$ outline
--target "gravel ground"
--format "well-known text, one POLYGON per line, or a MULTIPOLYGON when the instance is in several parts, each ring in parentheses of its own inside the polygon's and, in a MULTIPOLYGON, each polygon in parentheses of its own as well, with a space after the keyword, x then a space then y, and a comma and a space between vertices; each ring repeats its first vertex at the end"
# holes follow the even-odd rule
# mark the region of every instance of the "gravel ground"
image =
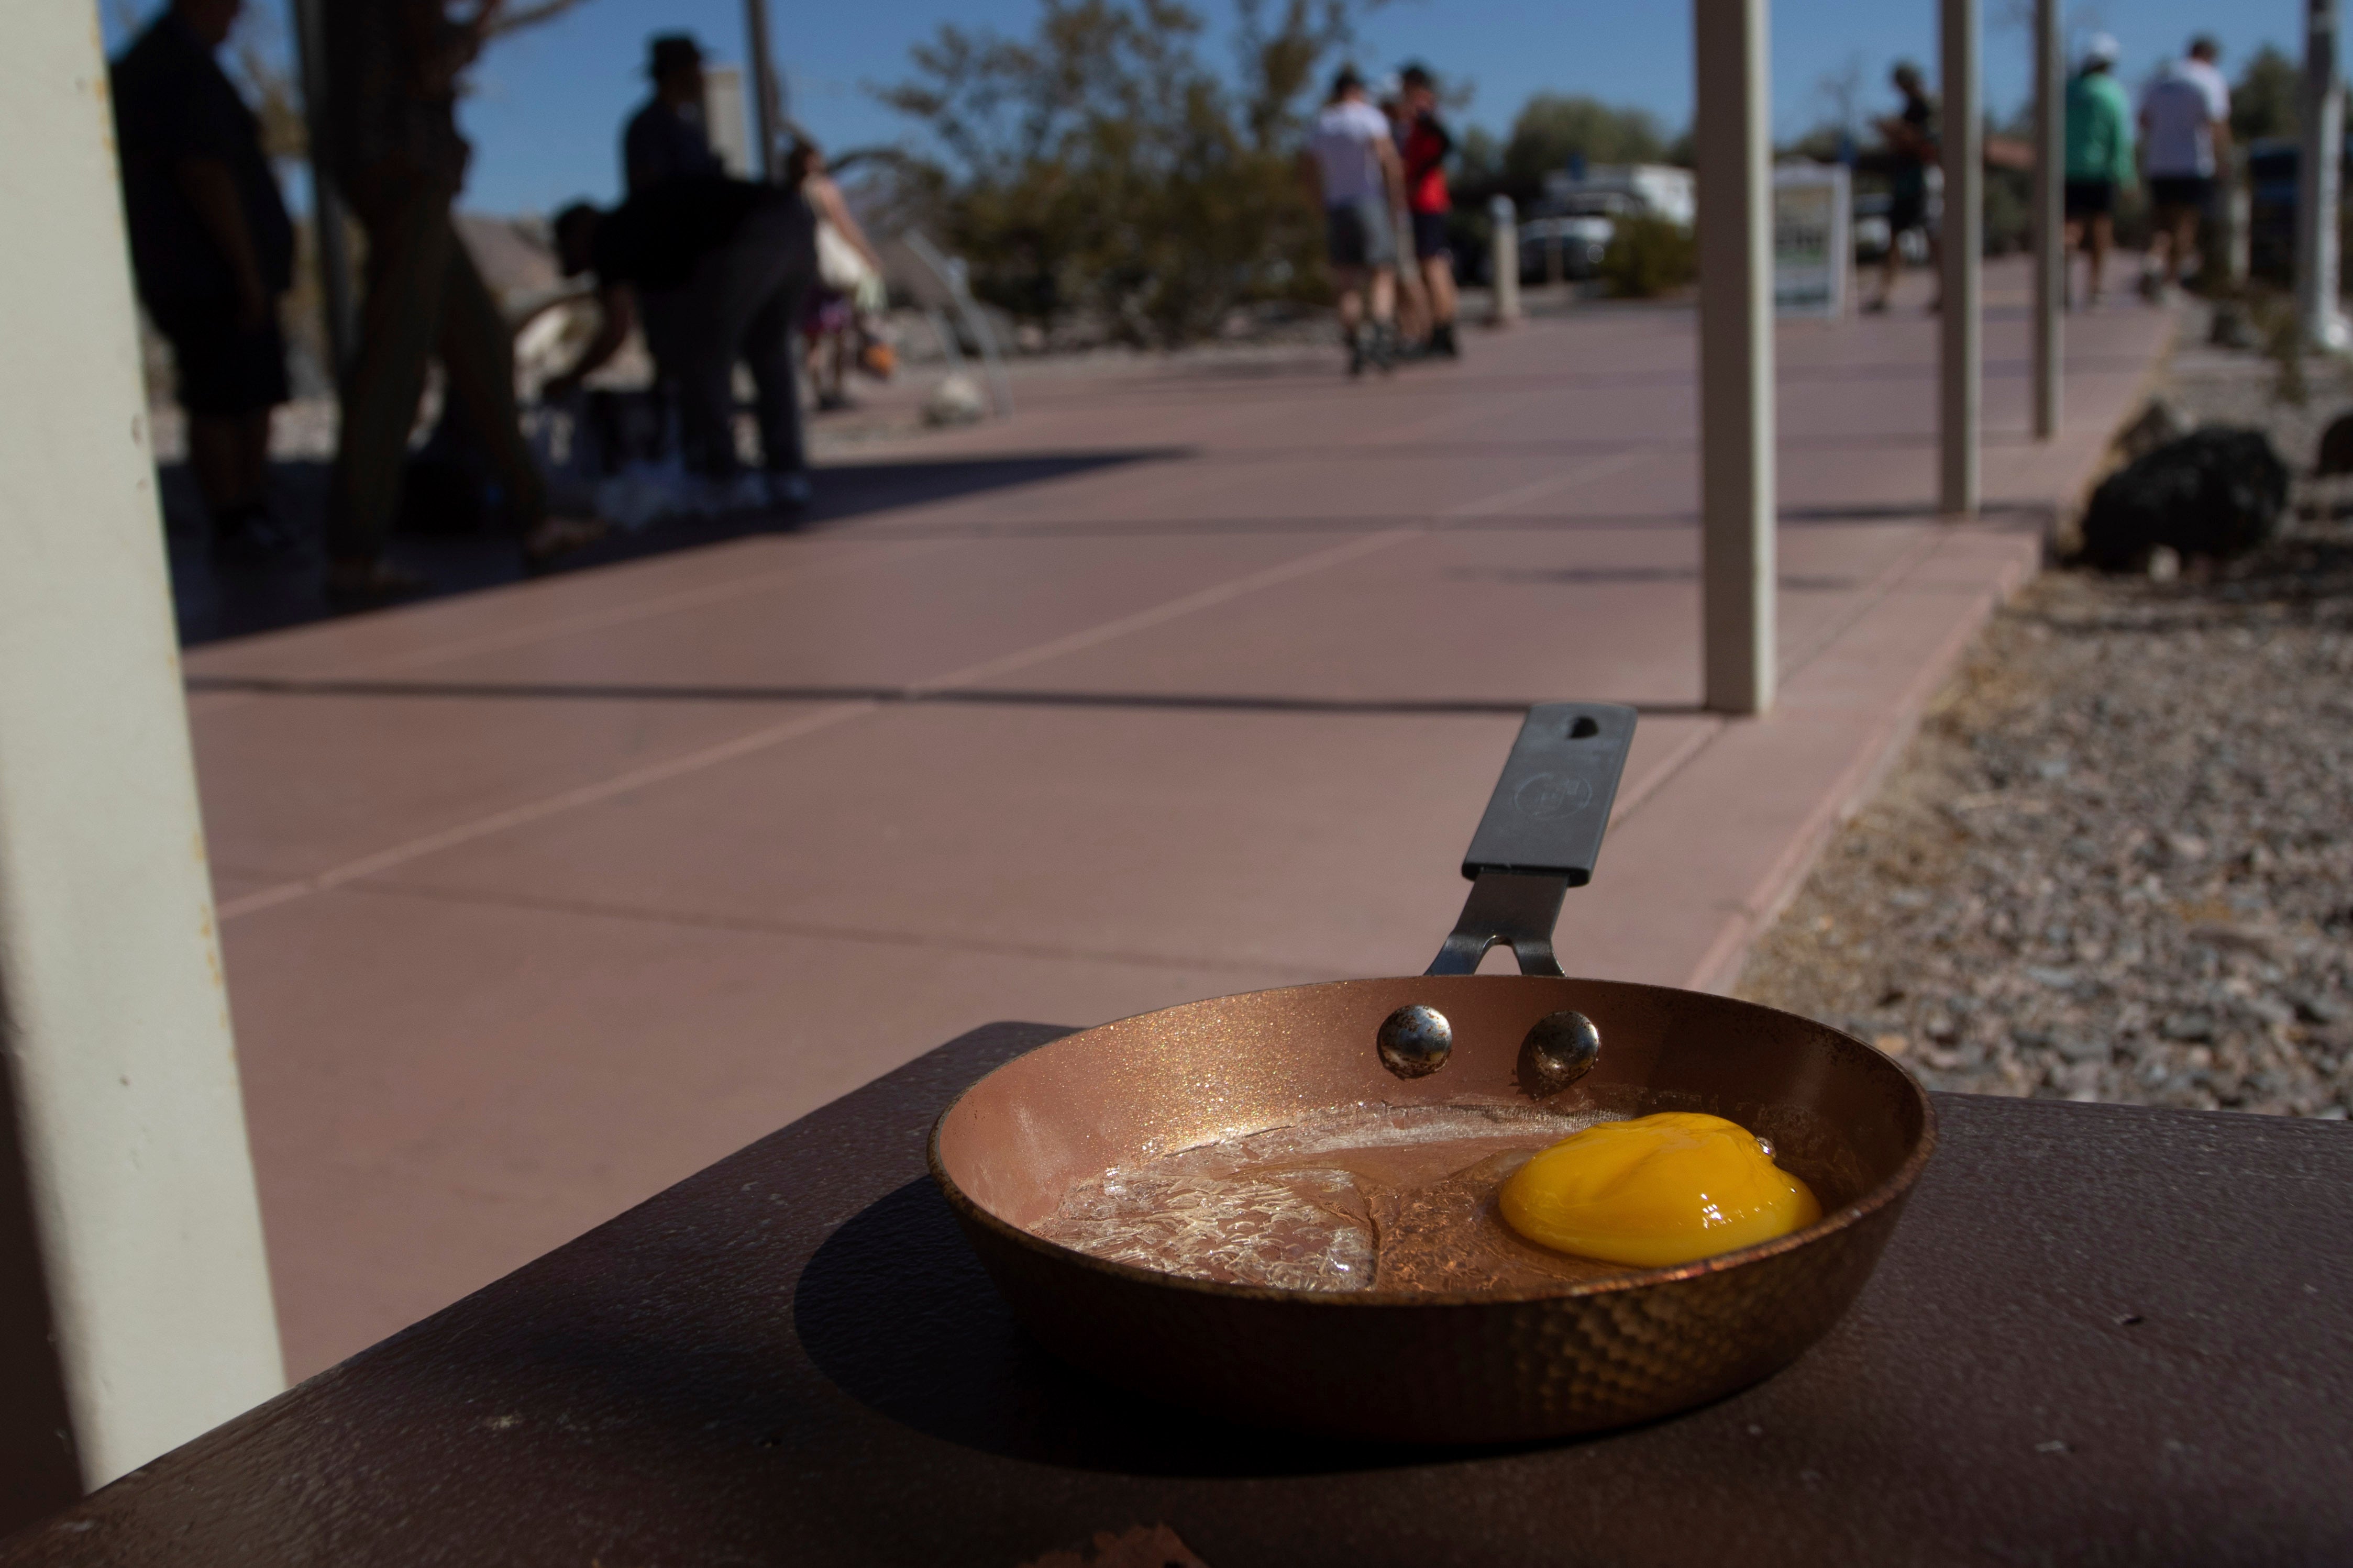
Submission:
MULTIPOLYGON (((1755 948, 1738 994, 1826 1020, 1881 1045, 1937 1089, 2344 1118, 2353 1102, 2353 520, 2292 521, 2287 537, 2253 558, 2167 582, 2049 572, 1995 618, 1873 802, 1840 832, 1793 904, 1755 948)), ((2353 400, 2341 371, 2306 366, 2313 401, 2301 409, 2274 402, 2276 370, 2257 357, 2199 350, 2178 360, 2168 396, 2196 421, 2263 425, 2298 472, 2309 465, 2318 426, 2353 400)))

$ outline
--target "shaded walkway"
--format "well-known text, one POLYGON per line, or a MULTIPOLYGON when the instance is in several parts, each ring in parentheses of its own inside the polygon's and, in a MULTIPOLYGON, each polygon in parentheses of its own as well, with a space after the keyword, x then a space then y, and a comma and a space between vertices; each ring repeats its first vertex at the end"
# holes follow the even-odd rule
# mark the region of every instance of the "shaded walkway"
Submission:
MULTIPOLYGON (((185 464, 166 465, 160 476, 166 513, 174 524, 167 539, 176 617, 184 647, 331 619, 320 588, 324 559, 317 542, 323 524, 329 466, 322 460, 273 462, 270 481, 273 507, 305 537, 305 548, 267 563, 234 564, 214 561, 206 548, 202 506, 185 464)), ((638 533, 616 532, 564 561, 560 571, 574 572, 781 531, 801 531, 849 521, 868 513, 1043 481, 1113 465, 1168 457, 1162 450, 828 464, 822 492, 800 515, 746 513, 667 521, 638 533)), ((429 600, 509 585, 529 579, 513 543, 502 535, 401 533, 393 539, 392 556, 431 579, 429 600)))

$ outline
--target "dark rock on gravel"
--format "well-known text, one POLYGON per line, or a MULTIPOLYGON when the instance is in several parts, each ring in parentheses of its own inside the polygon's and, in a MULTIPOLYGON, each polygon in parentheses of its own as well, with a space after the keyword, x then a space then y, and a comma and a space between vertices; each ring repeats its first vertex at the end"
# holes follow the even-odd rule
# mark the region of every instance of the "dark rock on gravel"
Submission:
POLYGON ((2183 556, 2230 560, 2260 547, 2275 537, 2287 500, 2289 475, 2263 431, 2210 426, 2164 444, 2112 475, 2096 490, 2082 521, 2084 560, 2106 571, 2139 571, 2158 547, 2170 548, 2183 556))

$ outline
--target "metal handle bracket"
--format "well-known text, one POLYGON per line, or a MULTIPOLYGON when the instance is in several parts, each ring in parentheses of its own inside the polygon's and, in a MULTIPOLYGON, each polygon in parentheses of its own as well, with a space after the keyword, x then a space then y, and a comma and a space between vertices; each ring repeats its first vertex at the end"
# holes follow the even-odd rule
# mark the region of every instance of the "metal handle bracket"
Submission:
POLYGON ((1511 944, 1523 974, 1562 975, 1551 937, 1566 890, 1589 882, 1638 719, 1632 708, 1610 704, 1561 703, 1535 706, 1527 716, 1463 862, 1463 874, 1474 882, 1458 922, 1427 973, 1433 975, 1474 973, 1486 951, 1500 942, 1511 944))

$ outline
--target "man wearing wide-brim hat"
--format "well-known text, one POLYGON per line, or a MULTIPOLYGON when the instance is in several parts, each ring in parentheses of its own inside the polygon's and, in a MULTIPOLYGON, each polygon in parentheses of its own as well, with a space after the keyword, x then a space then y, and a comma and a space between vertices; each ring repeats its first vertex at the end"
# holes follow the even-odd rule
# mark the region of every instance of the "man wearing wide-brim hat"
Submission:
POLYGON ((704 117, 703 52, 692 36, 681 33, 659 35, 650 39, 648 73, 654 86, 654 97, 628 121, 622 142, 624 186, 634 196, 670 178, 717 176, 724 173, 723 163, 711 146, 704 117))

